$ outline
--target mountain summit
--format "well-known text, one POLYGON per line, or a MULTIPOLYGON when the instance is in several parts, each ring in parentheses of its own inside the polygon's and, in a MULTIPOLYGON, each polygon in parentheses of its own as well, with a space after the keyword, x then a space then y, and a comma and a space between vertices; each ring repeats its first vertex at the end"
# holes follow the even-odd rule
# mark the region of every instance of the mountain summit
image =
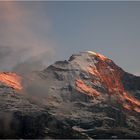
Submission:
POLYGON ((0 136, 3 138, 7 138, 11 137, 16 138, 84 138, 92 139, 97 138, 140 138, 140 77, 135 76, 126 72, 115 64, 112 60, 100 54, 90 51, 72 55, 68 60, 62 61, 58 61, 42 71, 31 73, 27 75, 21 76, 17 74, 1 73, 0 78, 1 83, 0 90, 0 102, 1 114, 7 113, 11 115, 8 127, 5 127, 5 118, 2 116, 0 120, 5 129, 0 128, 0 136), (13 128, 17 128, 13 132, 13 128))

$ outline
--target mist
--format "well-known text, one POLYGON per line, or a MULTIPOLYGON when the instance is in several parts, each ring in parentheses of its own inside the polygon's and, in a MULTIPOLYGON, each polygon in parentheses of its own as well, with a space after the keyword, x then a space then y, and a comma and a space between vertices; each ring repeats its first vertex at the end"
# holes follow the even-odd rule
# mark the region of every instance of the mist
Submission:
POLYGON ((34 10, 31 10, 30 5, 30 4, 26 5, 26 3, 10 2, 0 2, 0 24, 1 22, 0 31, 1 29, 0 36, 0 71, 16 71, 22 73, 24 72, 43 69, 53 61, 53 58, 55 54, 54 48, 55 44, 53 40, 46 36, 45 35, 43 39, 41 35, 37 32, 41 29, 42 33, 49 33, 51 29, 51 24, 48 18, 44 17, 43 13, 38 14, 38 10, 35 4, 34 6, 34 10))

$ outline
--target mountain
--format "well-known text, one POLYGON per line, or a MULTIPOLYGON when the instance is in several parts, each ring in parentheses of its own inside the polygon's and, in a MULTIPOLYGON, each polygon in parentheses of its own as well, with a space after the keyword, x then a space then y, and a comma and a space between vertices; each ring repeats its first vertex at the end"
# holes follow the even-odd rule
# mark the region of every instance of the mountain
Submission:
POLYGON ((0 73, 0 109, 1 107, 0 116, 0 138, 60 138, 91 139, 98 138, 102 139, 105 138, 109 139, 110 138, 114 139, 119 138, 126 139, 140 138, 140 77, 128 73, 119 67, 110 59, 100 54, 90 51, 72 55, 68 60, 62 61, 58 61, 48 67, 42 71, 38 71, 22 75, 17 73, 5 72, 0 73))

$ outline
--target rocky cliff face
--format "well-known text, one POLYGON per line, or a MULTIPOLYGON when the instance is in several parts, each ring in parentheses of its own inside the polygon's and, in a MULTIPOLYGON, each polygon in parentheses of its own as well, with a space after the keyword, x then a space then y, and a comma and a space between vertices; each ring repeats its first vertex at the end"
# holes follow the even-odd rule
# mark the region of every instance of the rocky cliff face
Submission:
POLYGON ((124 71, 111 60, 100 54, 89 51, 73 55, 72 55, 68 61, 59 61, 42 71, 32 73, 28 75, 20 76, 16 74, 6 73, 0 73, 0 79, 1 83, 0 90, 0 106, 1 110, 0 117, 1 124, 0 133, 1 138, 6 138, 10 137, 15 138, 90 138, 140 138, 140 77, 135 76, 124 71), (6 118, 3 116, 9 116, 6 118))

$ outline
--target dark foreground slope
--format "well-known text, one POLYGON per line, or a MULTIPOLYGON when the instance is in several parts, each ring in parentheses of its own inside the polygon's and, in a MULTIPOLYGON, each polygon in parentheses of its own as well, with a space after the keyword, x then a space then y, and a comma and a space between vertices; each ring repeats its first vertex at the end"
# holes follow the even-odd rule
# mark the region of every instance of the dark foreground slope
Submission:
POLYGON ((68 61, 59 61, 40 72, 33 73, 13 80, 13 74, 9 83, 9 79, 5 79, 0 75, 1 82, 0 87, 0 138, 140 138, 140 78, 127 73, 120 68, 111 60, 99 54, 92 52, 85 52, 74 55, 72 55, 68 61))

